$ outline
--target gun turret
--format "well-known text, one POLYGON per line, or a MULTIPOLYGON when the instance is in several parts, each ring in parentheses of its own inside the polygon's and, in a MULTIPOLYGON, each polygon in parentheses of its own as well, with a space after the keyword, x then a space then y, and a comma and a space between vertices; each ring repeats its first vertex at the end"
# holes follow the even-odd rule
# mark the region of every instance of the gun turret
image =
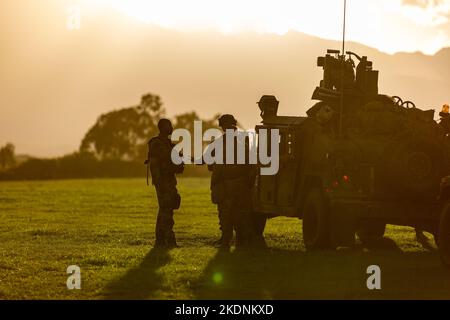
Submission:
POLYGON ((323 78, 313 94, 313 100, 318 100, 336 104, 341 95, 341 90, 344 90, 344 94, 361 97, 365 97, 365 101, 378 95, 378 71, 373 71, 373 63, 365 56, 361 57, 354 53, 349 51, 345 55, 341 55, 339 50, 328 49, 326 55, 318 58, 317 63, 318 67, 323 67, 323 78), (355 69, 355 63, 353 57, 358 61, 358 65, 355 69))

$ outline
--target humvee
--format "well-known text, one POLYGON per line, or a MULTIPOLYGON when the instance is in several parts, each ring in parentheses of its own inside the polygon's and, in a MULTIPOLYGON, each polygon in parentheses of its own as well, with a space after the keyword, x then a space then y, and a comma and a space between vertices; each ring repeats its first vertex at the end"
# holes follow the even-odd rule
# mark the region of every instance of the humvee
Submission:
POLYGON ((327 55, 318 58, 318 66, 323 68, 323 79, 311 98, 317 102, 307 113, 306 117, 291 117, 278 115, 279 103, 275 96, 264 96, 259 103, 263 122, 255 130, 280 130, 280 169, 276 176, 258 176, 255 185, 254 208, 264 219, 281 216, 303 219, 303 236, 305 247, 309 250, 321 250, 353 246, 357 235, 361 242, 366 243, 383 237, 387 224, 409 226, 433 234, 440 251, 443 263, 450 267, 450 160, 449 117, 448 110, 443 110, 441 123, 434 120, 435 110, 422 111, 411 102, 381 94, 378 89, 378 71, 374 70, 371 61, 352 52, 341 53, 336 50, 328 50, 327 55))

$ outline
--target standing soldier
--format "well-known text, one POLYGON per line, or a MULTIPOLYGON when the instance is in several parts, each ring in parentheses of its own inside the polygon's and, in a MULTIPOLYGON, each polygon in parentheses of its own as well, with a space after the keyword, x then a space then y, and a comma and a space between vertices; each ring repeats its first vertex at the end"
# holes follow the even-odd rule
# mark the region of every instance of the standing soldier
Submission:
POLYGON ((247 164, 237 164, 236 158, 238 138, 235 135, 233 144, 235 149, 234 152, 235 160, 233 164, 226 164, 226 146, 227 130, 232 130, 235 134, 237 130, 237 122, 233 115, 224 115, 219 120, 219 125, 225 133, 222 137, 223 149, 223 164, 216 164, 213 166, 211 182, 212 199, 214 203, 218 205, 220 227, 222 232, 220 247, 225 249, 229 249, 233 236, 234 230, 236 233, 236 247, 241 247, 250 244, 253 239, 253 230, 251 220, 251 195, 254 178, 252 167, 247 164))
POLYGON ((173 126, 169 119, 161 119, 158 124, 159 131, 159 135, 151 139, 148 144, 148 158, 146 162, 150 170, 153 184, 156 190, 159 208, 156 224, 155 236, 156 235, 155 247, 162 247, 173 248, 178 247, 173 229, 174 223, 173 215, 175 210, 179 209, 181 200, 176 188, 177 182, 175 175, 184 172, 184 165, 176 165, 172 162, 171 155, 174 145, 169 138, 173 132, 173 126))

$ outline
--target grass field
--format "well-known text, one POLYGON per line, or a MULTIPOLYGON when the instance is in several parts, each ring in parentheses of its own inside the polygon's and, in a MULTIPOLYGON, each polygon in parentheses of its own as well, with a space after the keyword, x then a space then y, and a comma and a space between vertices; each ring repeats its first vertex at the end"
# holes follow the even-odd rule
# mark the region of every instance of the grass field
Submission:
POLYGON ((143 179, 28 182, 0 182, 0 299, 7 299, 282 299, 450 299, 450 273, 441 266, 435 247, 428 248, 416 242, 413 230, 409 228, 389 227, 386 238, 375 247, 368 249, 359 245, 351 249, 320 253, 306 253, 301 240, 301 221, 294 219, 274 219, 267 224, 266 237, 270 249, 266 251, 220 253, 210 245, 219 235, 215 207, 210 204, 208 179, 181 179, 179 187, 183 200, 182 209, 176 213, 176 232, 181 248, 168 251, 156 251, 152 249, 154 224, 157 207, 154 190, 146 187, 143 179), (367 266, 380 265, 382 272, 382 291, 369 291, 366 286, 367 266), (81 267, 82 290, 68 290, 66 286, 68 265, 77 265, 81 267))

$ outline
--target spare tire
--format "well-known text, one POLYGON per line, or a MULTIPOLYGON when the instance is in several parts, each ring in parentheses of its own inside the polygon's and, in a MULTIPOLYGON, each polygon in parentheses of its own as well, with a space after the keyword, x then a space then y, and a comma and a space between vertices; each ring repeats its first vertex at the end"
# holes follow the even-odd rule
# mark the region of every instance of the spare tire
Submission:
POLYGON ((431 138, 427 139, 411 135, 403 134, 396 138, 387 148, 384 154, 384 162, 382 166, 382 170, 386 186, 393 188, 395 193, 400 193, 401 195, 424 199, 434 199, 438 195, 441 178, 447 174, 447 157, 444 149, 438 144, 434 142, 431 138))
POLYGON ((318 251, 331 249, 330 225, 329 216, 329 205, 321 190, 317 188, 313 188, 307 195, 304 207, 303 224, 303 238, 306 249, 310 251, 318 251))

